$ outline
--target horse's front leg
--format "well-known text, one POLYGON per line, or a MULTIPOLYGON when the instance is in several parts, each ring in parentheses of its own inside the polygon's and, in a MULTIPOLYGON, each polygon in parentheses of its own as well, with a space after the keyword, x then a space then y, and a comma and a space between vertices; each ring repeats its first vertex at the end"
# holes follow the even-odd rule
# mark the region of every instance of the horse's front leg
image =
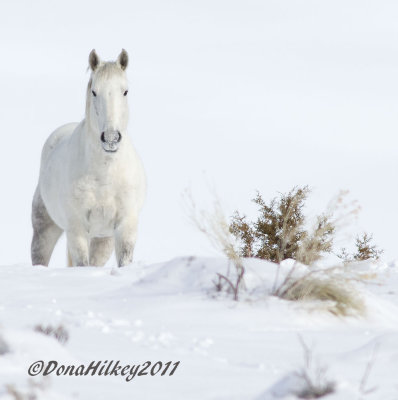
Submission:
POLYGON ((72 266, 85 266, 89 265, 89 238, 87 232, 83 229, 74 229, 66 231, 68 252, 72 262, 72 266))
POLYGON ((118 266, 121 267, 132 263, 133 259, 133 254, 136 240, 137 228, 137 222, 135 221, 133 222, 123 222, 116 227, 115 234, 115 250, 118 266))

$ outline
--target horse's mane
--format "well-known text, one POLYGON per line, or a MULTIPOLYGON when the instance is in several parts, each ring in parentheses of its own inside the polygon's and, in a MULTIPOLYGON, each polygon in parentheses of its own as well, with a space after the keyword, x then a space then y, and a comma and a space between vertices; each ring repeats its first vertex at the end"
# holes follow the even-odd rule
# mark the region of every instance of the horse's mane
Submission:
POLYGON ((88 117, 89 113, 90 98, 91 94, 92 81, 92 77, 90 77, 90 79, 88 83, 86 94, 86 117, 88 117))

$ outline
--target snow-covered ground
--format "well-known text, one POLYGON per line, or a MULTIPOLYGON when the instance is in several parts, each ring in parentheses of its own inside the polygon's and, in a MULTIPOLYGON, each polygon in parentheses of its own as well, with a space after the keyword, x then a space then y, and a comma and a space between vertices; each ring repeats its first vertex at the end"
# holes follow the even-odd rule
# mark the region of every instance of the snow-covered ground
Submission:
MULTIPOLYGON (((276 264, 256 260, 246 260, 246 290, 238 302, 233 301, 229 295, 217 293, 214 288, 216 273, 227 273, 228 263, 222 259, 187 257, 152 265, 133 265, 122 269, 106 268, 50 268, 19 265, 1 266, 0 271, 0 336, 8 347, 7 352, 0 356, 0 399, 14 399, 5 388, 9 384, 20 391, 35 391, 39 399, 218 399, 294 399, 302 383, 295 373, 304 365, 303 349, 299 339, 299 334, 312 350, 315 370, 317 364, 328 368, 325 376, 336 383, 336 392, 327 398, 334 399, 361 399, 359 388, 373 352, 375 356, 364 390, 376 387, 365 399, 398 399, 398 384, 396 376, 398 364, 398 265, 364 263, 354 266, 369 278, 357 288, 366 304, 367 312, 364 317, 337 317, 310 304, 286 301, 267 295, 275 276, 276 264), (136 376, 128 383, 123 376, 57 376, 51 373, 41 389, 29 389, 27 368, 37 360, 57 361, 59 365, 89 365, 91 361, 120 360, 120 365, 142 365, 146 362, 180 362, 173 375, 136 376), (70 339, 64 344, 33 329, 37 324, 65 327, 70 339)), ((282 266, 282 272, 290 269, 288 259, 282 266)), ((42 376, 38 375, 32 382, 43 382, 42 376)))

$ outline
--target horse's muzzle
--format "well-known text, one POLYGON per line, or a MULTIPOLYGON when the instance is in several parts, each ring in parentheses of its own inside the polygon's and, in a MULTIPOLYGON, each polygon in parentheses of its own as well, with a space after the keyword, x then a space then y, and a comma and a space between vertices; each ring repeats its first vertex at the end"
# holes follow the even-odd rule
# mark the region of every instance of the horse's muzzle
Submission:
POLYGON ((101 133, 101 140, 103 149, 107 152, 115 152, 117 151, 122 137, 120 132, 119 131, 115 131, 111 130, 113 131, 105 131, 101 133))

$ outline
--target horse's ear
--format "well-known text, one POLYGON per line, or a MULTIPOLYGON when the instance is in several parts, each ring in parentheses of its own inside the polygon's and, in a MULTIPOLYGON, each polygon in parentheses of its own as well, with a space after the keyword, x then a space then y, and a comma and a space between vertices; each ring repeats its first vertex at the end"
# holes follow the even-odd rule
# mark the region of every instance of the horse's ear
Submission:
POLYGON ((118 57, 117 62, 119 66, 120 66, 122 70, 125 70, 127 68, 128 64, 128 54, 125 49, 122 49, 122 50, 119 56, 118 57))
POLYGON ((99 57, 96 52, 94 48, 90 53, 89 56, 89 65, 92 71, 96 71, 95 70, 98 66, 100 64, 100 60, 99 57))

